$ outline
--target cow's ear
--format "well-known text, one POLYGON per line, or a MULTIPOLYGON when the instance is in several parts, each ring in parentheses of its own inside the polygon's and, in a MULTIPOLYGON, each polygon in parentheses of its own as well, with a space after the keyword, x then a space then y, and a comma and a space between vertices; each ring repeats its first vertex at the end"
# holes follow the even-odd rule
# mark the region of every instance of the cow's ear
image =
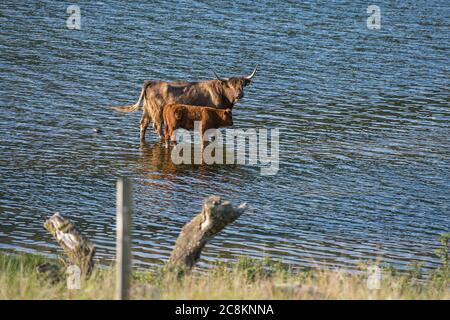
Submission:
POLYGON ((246 86, 250 84, 251 84, 251 80, 247 79, 244 79, 244 86, 246 86))

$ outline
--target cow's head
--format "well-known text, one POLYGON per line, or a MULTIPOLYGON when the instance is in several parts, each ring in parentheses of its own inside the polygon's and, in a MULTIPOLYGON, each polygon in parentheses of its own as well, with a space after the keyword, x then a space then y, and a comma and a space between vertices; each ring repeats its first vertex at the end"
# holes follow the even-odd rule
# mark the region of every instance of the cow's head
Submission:
POLYGON ((250 75, 246 76, 239 77, 221 78, 214 72, 215 76, 219 81, 222 87, 224 93, 230 102, 233 104, 244 97, 244 87, 250 84, 252 79, 255 75, 257 71, 258 66, 257 65, 250 75))

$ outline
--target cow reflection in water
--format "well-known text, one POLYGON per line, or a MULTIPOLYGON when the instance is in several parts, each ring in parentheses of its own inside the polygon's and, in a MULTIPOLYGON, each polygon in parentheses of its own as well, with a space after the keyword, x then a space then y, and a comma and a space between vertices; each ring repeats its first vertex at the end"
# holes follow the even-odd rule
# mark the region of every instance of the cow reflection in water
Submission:
MULTIPOLYGON (((140 161, 139 172, 151 179, 159 180, 162 178, 172 180, 178 179, 179 176, 191 173, 195 173, 196 177, 202 180, 205 179, 211 179, 225 166, 231 169, 236 168, 236 165, 222 165, 216 164, 212 165, 208 165, 203 162, 199 164, 176 164, 172 161, 171 156, 172 150, 163 146, 162 142, 149 143, 143 142, 140 145, 141 154, 140 161)), ((200 146, 195 147, 192 144, 191 155, 194 155, 194 152, 199 152, 201 156, 201 150, 200 146)))
POLYGON ((176 174, 179 169, 172 161, 171 158, 170 150, 164 148, 161 142, 149 143, 141 142, 140 146, 141 154, 142 154, 141 161, 142 165, 140 167, 142 173, 153 178, 161 178, 161 173, 168 174, 176 174))

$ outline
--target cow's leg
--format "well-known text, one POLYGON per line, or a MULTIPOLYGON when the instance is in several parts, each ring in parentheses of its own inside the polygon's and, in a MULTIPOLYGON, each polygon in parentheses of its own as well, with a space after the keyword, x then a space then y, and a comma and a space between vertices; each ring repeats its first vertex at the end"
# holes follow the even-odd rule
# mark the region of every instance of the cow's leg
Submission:
POLYGON ((163 139, 163 122, 164 124, 163 117, 163 107, 159 107, 158 109, 157 107, 155 114, 154 112, 153 126, 160 139, 163 139))
POLYGON ((163 128, 162 123, 163 125, 163 107, 165 103, 160 97, 154 95, 151 99, 147 99, 146 110, 148 117, 152 123, 153 128, 158 135, 160 139, 164 139, 164 135, 162 130, 163 128))
POLYGON ((163 122, 161 121, 158 121, 154 122, 154 128, 156 132, 161 139, 163 139, 163 122))
POLYGON ((140 123, 140 138, 141 142, 144 142, 145 140, 145 134, 148 126, 150 122, 150 119, 144 109, 144 112, 141 118, 140 123))

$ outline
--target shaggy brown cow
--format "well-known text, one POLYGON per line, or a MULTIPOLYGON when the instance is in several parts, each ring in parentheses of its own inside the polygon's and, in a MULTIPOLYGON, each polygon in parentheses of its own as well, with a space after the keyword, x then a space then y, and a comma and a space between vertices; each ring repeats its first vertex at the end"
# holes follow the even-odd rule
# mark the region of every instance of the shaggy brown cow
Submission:
POLYGON ((193 130, 195 120, 200 122, 201 145, 203 150, 203 137, 206 130, 211 129, 216 129, 222 127, 233 125, 232 112, 229 108, 224 110, 201 106, 196 106, 180 104, 169 104, 164 107, 163 115, 165 126, 165 137, 166 149, 169 145, 169 139, 171 139, 172 144, 176 145, 175 137, 173 136, 174 130, 181 128, 188 130, 193 130))
POLYGON ((141 141, 145 141, 145 133, 150 122, 153 122, 153 126, 158 135, 162 138, 163 112, 163 107, 168 104, 176 103, 199 106, 204 106, 222 109, 233 108, 234 104, 244 97, 244 87, 251 83, 251 80, 257 72, 257 66, 249 76, 225 78, 220 78, 215 74, 217 79, 197 82, 181 82, 145 81, 142 87, 139 99, 133 106, 113 107, 113 109, 123 112, 132 112, 138 110, 143 101, 143 114, 140 123, 140 137, 141 141))

